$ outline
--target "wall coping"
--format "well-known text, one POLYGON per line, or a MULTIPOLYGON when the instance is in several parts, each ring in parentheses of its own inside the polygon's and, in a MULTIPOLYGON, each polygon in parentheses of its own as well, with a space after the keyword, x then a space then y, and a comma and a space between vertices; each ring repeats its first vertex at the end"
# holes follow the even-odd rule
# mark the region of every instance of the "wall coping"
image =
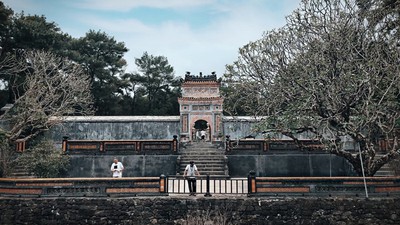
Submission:
MULTIPOLYGON (((163 121, 180 122, 180 116, 65 116, 60 118, 54 117, 53 120, 57 120, 61 119, 64 122, 128 122, 133 121, 131 122, 140 121, 163 121)), ((224 121, 251 122, 256 122, 262 119, 264 117, 257 117, 257 118, 250 116, 223 116, 224 121)))
MULTIPOLYGON (((137 122, 135 121, 144 122, 160 121, 171 122, 179 122, 181 117, 177 116, 65 116, 60 119, 64 122, 137 122)), ((57 117, 52 119, 57 120, 57 117)))
POLYGON ((261 116, 257 117, 251 116, 223 116, 223 121, 227 121, 242 122, 257 122, 261 120, 266 117, 261 116))

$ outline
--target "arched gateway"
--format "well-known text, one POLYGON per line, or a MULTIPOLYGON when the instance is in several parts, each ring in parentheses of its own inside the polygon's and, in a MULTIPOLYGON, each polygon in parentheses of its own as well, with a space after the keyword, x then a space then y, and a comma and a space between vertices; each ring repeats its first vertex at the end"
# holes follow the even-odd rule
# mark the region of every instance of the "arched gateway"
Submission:
POLYGON ((201 134, 205 134, 204 141, 219 141, 222 134, 222 125, 223 99, 220 95, 219 88, 220 88, 221 80, 217 80, 217 76, 214 72, 210 75, 203 76, 201 72, 199 76, 192 75, 188 72, 187 72, 181 86, 182 90, 182 97, 178 99, 180 105, 180 109, 181 141, 191 141, 201 139, 201 134))

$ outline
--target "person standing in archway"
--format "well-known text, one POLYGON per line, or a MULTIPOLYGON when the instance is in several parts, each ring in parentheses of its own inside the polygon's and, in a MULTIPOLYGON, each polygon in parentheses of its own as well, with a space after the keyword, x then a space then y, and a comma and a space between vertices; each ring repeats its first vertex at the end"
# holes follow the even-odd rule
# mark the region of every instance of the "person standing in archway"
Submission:
POLYGON ((183 176, 185 177, 187 176, 188 183, 190 194, 189 196, 196 196, 196 175, 199 176, 200 174, 195 164, 194 165, 194 161, 190 161, 190 164, 187 165, 185 169, 184 174, 183 176))
POLYGON ((201 140, 201 134, 200 130, 197 130, 196 133, 196 140, 197 142, 201 140))
POLYGON ((205 141, 206 137, 206 131, 205 130, 201 130, 200 134, 201 132, 201 140, 204 141, 205 141))

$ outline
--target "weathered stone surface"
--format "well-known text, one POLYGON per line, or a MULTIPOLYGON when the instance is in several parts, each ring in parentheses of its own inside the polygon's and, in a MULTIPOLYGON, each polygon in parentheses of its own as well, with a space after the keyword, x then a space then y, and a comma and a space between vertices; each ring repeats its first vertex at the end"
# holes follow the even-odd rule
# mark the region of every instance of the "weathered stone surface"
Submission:
POLYGON ((15 224, 112 224, 116 225, 123 224, 275 224, 365 224, 399 224, 400 209, 398 205, 399 198, 372 198, 368 199, 358 198, 233 198, 214 197, 210 198, 199 197, 195 198, 173 197, 142 197, 138 198, 35 198, 31 199, 25 198, 0 198, 0 225, 15 224), (375 210, 378 205, 380 210, 375 210))
MULTIPOLYGON (((120 155, 116 157, 123 163, 125 169, 122 176, 127 177, 139 177, 160 176, 161 174, 168 175, 176 175, 176 163, 177 155, 120 155)), ((110 155, 109 156, 87 155, 84 156, 80 155, 73 155, 71 158, 71 165, 68 173, 68 177, 111 177, 112 175, 110 169, 114 156, 110 155)))
POLYGON ((61 124, 53 128, 45 135, 56 142, 61 143, 63 136, 67 136, 72 140, 128 140, 165 139, 173 139, 173 135, 179 135, 179 117, 173 116, 164 116, 160 117, 150 116, 136 116, 138 117, 131 116, 119 117, 67 117, 62 124, 61 124))
POLYGON ((325 153, 311 153, 292 150, 292 152, 283 154, 271 154, 257 155, 253 154, 233 155, 227 155, 228 161, 229 175, 235 177, 246 177, 251 170, 255 171, 257 176, 267 176, 271 177, 286 176, 298 177, 339 176, 354 176, 355 174, 350 164, 343 158, 333 155, 325 153))

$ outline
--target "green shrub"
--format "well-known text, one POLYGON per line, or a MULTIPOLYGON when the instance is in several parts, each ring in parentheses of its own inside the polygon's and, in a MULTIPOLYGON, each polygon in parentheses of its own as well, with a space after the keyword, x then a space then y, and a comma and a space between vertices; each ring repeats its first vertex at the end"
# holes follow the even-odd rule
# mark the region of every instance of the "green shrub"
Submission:
POLYGON ((29 149, 22 154, 18 159, 18 164, 24 166, 27 170, 35 175, 35 176, 44 178, 57 177, 62 177, 68 170, 70 163, 70 159, 68 155, 62 154, 61 150, 55 148, 53 141, 42 141, 32 148, 29 149))
POLYGON ((0 177, 5 177, 10 174, 10 169, 9 169, 13 159, 15 151, 13 151, 12 146, 10 146, 7 139, 7 135, 5 131, 0 128, 0 177))

